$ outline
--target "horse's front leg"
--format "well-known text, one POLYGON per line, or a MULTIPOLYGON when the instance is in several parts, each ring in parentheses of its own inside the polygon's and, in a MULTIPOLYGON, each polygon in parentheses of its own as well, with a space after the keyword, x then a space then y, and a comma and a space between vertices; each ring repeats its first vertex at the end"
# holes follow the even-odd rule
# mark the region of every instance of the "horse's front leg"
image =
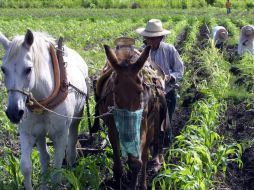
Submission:
POLYGON ((45 137, 43 136, 42 136, 38 138, 36 143, 37 145, 38 150, 40 154, 40 159, 42 170, 42 179, 41 177, 42 185, 40 187, 41 190, 43 189, 47 189, 45 182, 45 176, 44 176, 48 168, 50 160, 50 156, 47 150, 46 141, 45 137))
POLYGON ((32 149, 35 143, 35 137, 28 134, 24 132, 20 132, 21 151, 21 159, 20 163, 21 171, 24 177, 24 185, 26 190, 32 190, 32 181, 31 177, 32 171, 32 166, 31 155, 32 149))

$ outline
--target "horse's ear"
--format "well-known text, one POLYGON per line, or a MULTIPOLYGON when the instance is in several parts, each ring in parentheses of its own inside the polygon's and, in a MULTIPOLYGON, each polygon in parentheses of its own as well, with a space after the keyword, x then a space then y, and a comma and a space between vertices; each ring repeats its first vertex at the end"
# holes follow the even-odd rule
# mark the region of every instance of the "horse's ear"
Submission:
POLYGON ((30 48, 34 41, 34 36, 31 30, 29 29, 28 28, 25 36, 24 43, 22 43, 26 46, 24 47, 30 48))
POLYGON ((138 59, 133 65, 132 68, 134 73, 137 73, 141 70, 145 63, 149 55, 149 54, 151 47, 152 46, 146 46, 145 48, 138 59))
POLYGON ((113 68, 113 69, 117 71, 118 70, 121 68, 119 64, 118 63, 117 58, 114 52, 108 45, 104 45, 105 52, 108 60, 110 63, 110 64, 113 68))
POLYGON ((6 51, 9 47, 10 42, 1 32, 0 34, 0 42, 3 46, 6 51))

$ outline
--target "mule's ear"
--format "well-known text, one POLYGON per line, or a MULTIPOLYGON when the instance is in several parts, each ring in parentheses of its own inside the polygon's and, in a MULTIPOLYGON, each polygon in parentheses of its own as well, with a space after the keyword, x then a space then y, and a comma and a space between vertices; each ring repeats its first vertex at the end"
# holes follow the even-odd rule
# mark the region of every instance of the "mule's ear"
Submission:
POLYGON ((1 32, 0 34, 0 42, 3 46, 6 51, 9 47, 10 42, 1 32))
POLYGON ((25 36, 24 43, 22 43, 26 46, 24 47, 30 48, 34 41, 34 36, 31 30, 29 29, 28 28, 25 36))
POLYGON ((152 46, 146 46, 145 48, 136 62, 134 63, 132 68, 134 73, 137 73, 141 70, 145 63, 149 55, 149 54, 151 47, 152 46))
POLYGON ((104 45, 105 52, 108 60, 113 68, 113 69, 117 71, 118 70, 121 68, 119 64, 118 63, 117 58, 114 51, 107 45, 104 45))

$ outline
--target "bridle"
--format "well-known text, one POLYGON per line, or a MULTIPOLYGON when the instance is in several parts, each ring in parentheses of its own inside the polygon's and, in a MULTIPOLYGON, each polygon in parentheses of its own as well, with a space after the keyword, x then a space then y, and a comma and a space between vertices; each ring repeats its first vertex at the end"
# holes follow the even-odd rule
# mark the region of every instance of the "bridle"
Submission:
MULTIPOLYGON (((119 110, 119 107, 116 102, 115 95, 116 97, 114 87, 115 85, 114 80, 116 76, 116 75, 117 74, 113 73, 110 80, 112 80, 113 86, 112 94, 113 98, 113 106, 114 108, 118 108, 119 110)), ((144 97, 144 93, 145 89, 143 90, 142 90, 140 94, 140 98, 141 102, 140 103, 140 107, 137 109, 144 109, 145 105, 144 97)), ((143 84, 143 79, 141 79, 141 84, 143 84)))
POLYGON ((45 111, 53 112, 58 115, 64 116, 63 115, 56 113, 52 110, 55 107, 65 100, 68 94, 68 90, 71 86, 75 91, 81 95, 86 97, 87 99, 87 94, 79 89, 69 82, 67 82, 66 65, 66 64, 63 59, 63 55, 64 51, 62 45, 63 39, 61 36, 58 41, 58 45, 57 49, 53 44, 50 44, 50 51, 52 62, 54 73, 54 81, 55 85, 53 91, 49 97, 45 99, 40 101, 36 100, 33 95, 32 92, 26 91, 28 90, 14 89, 7 89, 7 93, 13 92, 17 92, 22 94, 26 96, 27 97, 26 102, 26 107, 32 112, 41 114, 45 111))

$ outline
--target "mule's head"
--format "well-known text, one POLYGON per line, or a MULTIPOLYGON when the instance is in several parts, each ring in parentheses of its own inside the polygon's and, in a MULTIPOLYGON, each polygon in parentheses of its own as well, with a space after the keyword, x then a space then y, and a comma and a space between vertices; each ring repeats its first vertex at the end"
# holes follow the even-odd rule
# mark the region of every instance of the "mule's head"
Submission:
POLYGON ((140 108, 142 100, 142 93, 144 90, 143 88, 141 75, 139 73, 146 61, 149 55, 149 52, 151 47, 149 46, 146 47, 136 62, 130 64, 130 60, 127 56, 124 60, 122 56, 120 60, 115 53, 109 46, 105 45, 104 47, 105 49, 106 55, 113 69, 116 73, 114 81, 114 87, 113 89, 115 98, 115 102, 117 106, 121 109, 127 109, 130 111, 134 111, 140 108))
POLYGON ((0 42, 3 46, 5 50, 5 55, 3 59, 3 63, 1 67, 2 72, 4 76, 4 83, 8 91, 8 103, 6 113, 11 122, 15 123, 19 123, 25 111, 25 105, 27 97, 23 92, 29 92, 32 87, 34 86, 35 82, 35 75, 33 65, 33 56, 31 48, 33 44, 34 40, 34 36, 31 30, 27 30, 25 36, 20 36, 16 37, 10 42, 4 35, 0 33, 0 42))

